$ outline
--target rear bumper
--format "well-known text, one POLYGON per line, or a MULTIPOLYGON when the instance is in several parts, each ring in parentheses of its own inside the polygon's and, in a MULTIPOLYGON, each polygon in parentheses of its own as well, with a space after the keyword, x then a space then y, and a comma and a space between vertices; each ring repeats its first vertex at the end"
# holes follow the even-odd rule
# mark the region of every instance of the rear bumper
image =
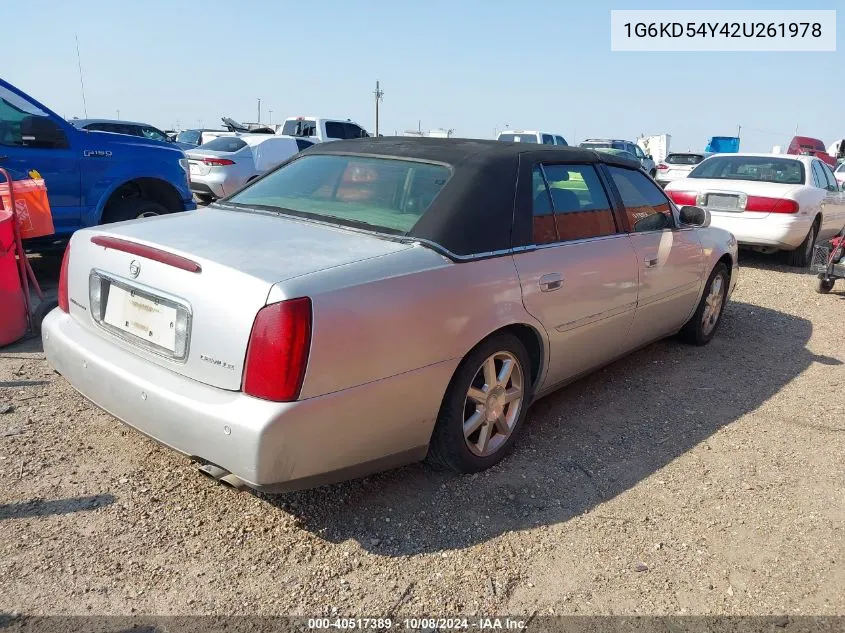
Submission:
POLYGON ((448 361, 332 394, 291 403, 274 403, 203 384, 147 362, 77 324, 71 316, 55 308, 42 323, 43 346, 48 361, 77 391, 113 416, 172 449, 213 464, 232 473, 254 488, 273 492, 300 489, 362 475, 416 461, 425 456, 442 396, 459 360, 448 361))
POLYGON ((744 218, 739 214, 720 213, 711 211, 711 225, 732 232, 740 245, 769 247, 787 250, 793 250, 801 244, 806 237, 812 224, 813 218, 806 216, 795 216, 783 214, 771 214, 762 218, 744 218))

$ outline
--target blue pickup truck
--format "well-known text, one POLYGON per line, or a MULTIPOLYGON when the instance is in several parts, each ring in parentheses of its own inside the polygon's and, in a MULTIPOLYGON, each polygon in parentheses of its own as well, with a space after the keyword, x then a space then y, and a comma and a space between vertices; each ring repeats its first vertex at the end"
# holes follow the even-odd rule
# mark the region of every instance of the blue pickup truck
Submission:
POLYGON ((8 170, 14 179, 26 178, 29 171, 35 168, 45 180, 56 233, 52 239, 66 237, 79 228, 196 208, 190 189, 188 162, 182 150, 169 143, 113 133, 80 130, 20 90, 0 78, 0 166, 8 170))

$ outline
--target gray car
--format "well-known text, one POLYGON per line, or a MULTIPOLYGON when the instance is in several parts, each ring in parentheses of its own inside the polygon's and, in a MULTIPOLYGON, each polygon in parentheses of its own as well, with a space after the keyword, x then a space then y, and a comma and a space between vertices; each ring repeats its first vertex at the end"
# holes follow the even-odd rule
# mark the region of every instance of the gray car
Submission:
POLYGON ((43 321, 43 344, 49 362, 82 394, 127 424, 204 464, 203 471, 229 484, 269 491, 292 490, 362 475, 426 458, 460 472, 475 472, 501 461, 516 441, 530 403, 565 384, 648 343, 678 333, 698 346, 708 343, 715 334, 738 273, 736 243, 730 233, 709 226, 709 213, 694 206, 677 208, 635 162, 590 150, 455 139, 368 138, 314 145, 222 202, 194 212, 101 226, 75 232, 62 263, 58 307, 43 321))

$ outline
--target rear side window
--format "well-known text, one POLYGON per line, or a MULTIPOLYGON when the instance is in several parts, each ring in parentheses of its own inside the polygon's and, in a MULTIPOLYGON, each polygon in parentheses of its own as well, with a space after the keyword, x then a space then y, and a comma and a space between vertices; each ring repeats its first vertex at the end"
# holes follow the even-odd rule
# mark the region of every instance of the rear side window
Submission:
POLYGON ((546 165, 535 167, 533 178, 534 188, 534 233, 536 243, 550 243, 548 221, 544 219, 549 216, 553 217, 557 241, 567 241, 592 238, 615 234, 617 230, 610 204, 594 167, 590 165, 546 165), (541 242, 538 237, 546 238, 541 242))
POLYGON ((542 143, 545 144, 555 145, 554 137, 551 135, 547 134, 543 134, 542 137, 542 143))
POLYGON ((345 125, 341 123, 333 122, 326 122, 325 125, 326 131, 326 135, 328 138, 339 139, 343 139, 347 138, 346 134, 345 125))
POLYGON ((564 146, 567 146, 568 144, 565 139, 561 136, 555 136, 555 140, 556 144, 564 146))
POLYGON ((826 189, 827 187, 827 183, 825 175, 821 166, 820 162, 814 160, 812 163, 812 167, 813 183, 817 188, 826 189))
POLYGON ((675 226, 670 202, 661 189, 648 179, 642 172, 613 166, 608 166, 613 181, 620 193, 631 228, 635 232, 662 230, 675 226))
POLYGON ((700 154, 670 154, 666 157, 664 162, 668 164, 685 165, 695 165, 703 161, 704 156, 700 154))
POLYGON ((243 148, 248 144, 240 138, 236 137, 218 137, 200 146, 201 149, 223 152, 235 152, 243 148))

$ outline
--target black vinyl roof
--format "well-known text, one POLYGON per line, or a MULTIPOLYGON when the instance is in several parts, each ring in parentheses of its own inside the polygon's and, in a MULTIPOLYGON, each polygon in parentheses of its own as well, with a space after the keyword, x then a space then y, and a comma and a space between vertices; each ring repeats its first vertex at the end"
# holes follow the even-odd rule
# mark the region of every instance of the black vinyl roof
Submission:
POLYGON ((525 185, 518 187, 522 180, 530 187, 532 167, 538 163, 602 163, 635 169, 640 169, 640 162, 584 148, 457 138, 371 137, 318 143, 302 151, 298 156, 317 154, 347 154, 442 163, 451 167, 452 175, 439 194, 408 235, 436 244, 450 253, 462 257, 496 252, 518 246, 524 232, 513 227, 524 225, 526 213, 530 217, 532 194, 525 200, 525 185))

